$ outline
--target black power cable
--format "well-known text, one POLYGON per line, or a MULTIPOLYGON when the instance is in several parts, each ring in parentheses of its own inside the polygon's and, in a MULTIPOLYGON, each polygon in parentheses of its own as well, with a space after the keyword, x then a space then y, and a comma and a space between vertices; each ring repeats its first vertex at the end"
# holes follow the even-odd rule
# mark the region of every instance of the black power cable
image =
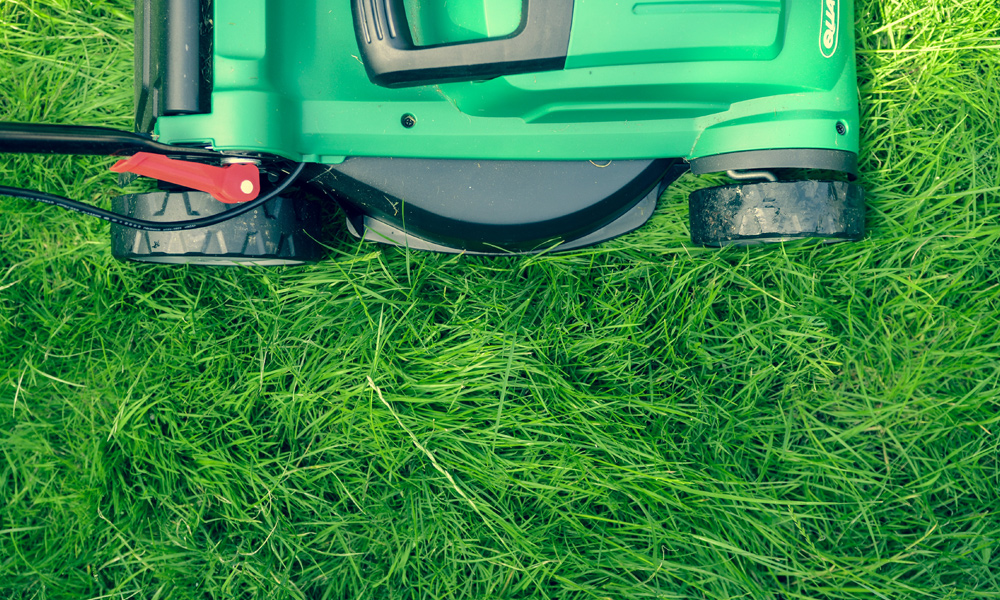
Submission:
POLYGON ((219 214, 187 221, 172 221, 162 222, 131 218, 84 203, 79 202, 63 197, 42 192, 4 186, 0 186, 0 196, 6 196, 34 200, 135 229, 147 231, 176 231, 193 229, 211 226, 240 216, 261 206, 287 189, 301 174, 305 167, 305 163, 299 163, 292 173, 272 191, 254 200, 219 214))

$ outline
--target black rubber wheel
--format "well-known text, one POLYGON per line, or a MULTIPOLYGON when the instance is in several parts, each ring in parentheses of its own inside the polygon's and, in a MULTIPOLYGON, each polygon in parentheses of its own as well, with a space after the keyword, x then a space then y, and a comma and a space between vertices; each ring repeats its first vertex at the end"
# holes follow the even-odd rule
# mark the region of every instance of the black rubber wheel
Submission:
POLYGON ((690 195, 690 222, 693 243, 711 246, 776 242, 807 238, 820 238, 830 242, 858 240, 864 236, 864 191, 855 183, 832 181, 780 181, 730 185, 697 190, 690 195))
MULTIPOLYGON (((302 198, 277 197, 262 207, 214 226, 183 231, 143 231, 111 223, 112 255, 118 259, 153 263, 217 265, 250 264, 265 266, 300 264, 319 260, 322 256, 322 247, 317 241, 320 221, 317 208, 312 201, 302 198)), ((238 206, 219 202, 205 192, 161 192, 120 196, 113 200, 113 211, 123 215, 153 221, 183 221, 217 214, 238 206)))

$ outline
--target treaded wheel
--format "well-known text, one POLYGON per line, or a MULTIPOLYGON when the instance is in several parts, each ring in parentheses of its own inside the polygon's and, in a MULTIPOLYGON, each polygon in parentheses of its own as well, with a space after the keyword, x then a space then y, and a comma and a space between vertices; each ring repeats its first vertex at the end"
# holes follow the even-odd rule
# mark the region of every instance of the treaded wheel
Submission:
POLYGON ((721 186, 702 189, 692 193, 689 198, 691 231, 693 243, 711 246, 769 243, 806 238, 821 238, 831 242, 857 240, 864 236, 864 191, 855 183, 832 181, 779 181, 721 186))
MULTIPOLYGON (((214 226, 182 231, 142 231, 116 224, 111 225, 112 253, 115 258, 151 263, 217 265, 250 264, 265 266, 290 265, 316 261, 322 257, 322 248, 317 242, 320 220, 314 203, 303 198, 277 197, 255 210, 214 226)), ((160 192, 119 196, 113 200, 113 210, 119 214, 152 221, 181 221, 214 215, 239 206, 221 203, 205 192, 160 192)))

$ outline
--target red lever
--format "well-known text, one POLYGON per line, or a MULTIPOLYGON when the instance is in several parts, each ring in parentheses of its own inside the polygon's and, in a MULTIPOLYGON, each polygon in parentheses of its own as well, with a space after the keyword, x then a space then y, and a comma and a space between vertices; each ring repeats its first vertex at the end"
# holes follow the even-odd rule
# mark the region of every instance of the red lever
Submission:
POLYGON ((242 203, 256 199, 260 193, 260 171, 256 165, 247 163, 219 167, 192 162, 171 159, 161 155, 141 152, 129 158, 118 162, 111 167, 111 171, 118 173, 126 172, 148 177, 208 193, 221 202, 229 204, 242 203))

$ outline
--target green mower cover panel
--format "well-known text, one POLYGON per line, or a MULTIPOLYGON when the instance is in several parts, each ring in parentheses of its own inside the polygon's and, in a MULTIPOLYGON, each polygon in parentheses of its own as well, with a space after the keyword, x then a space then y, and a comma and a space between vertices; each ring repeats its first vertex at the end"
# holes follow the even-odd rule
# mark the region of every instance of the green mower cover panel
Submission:
POLYGON ((853 0, 682 0, 613 2, 609 0, 469 0, 394 2, 383 0, 214 0, 211 109, 207 114, 166 116, 155 123, 160 142, 171 144, 209 144, 218 150, 267 152, 297 161, 337 164, 352 156, 498 160, 616 160, 676 157, 691 159, 742 151, 805 148, 858 152, 858 103, 854 56, 853 0), (456 57, 492 41, 488 25, 494 17, 502 33, 509 33, 510 10, 527 17, 544 4, 554 36, 569 33, 558 68, 469 81, 423 85, 394 89, 373 84, 365 67, 352 11, 396 4, 419 14, 426 10, 447 23, 427 23, 431 16, 410 19, 409 27, 425 24, 425 31, 414 31, 456 57), (411 115, 415 124, 407 128, 403 116, 411 115), (447 21, 468 16, 460 25, 447 21))
POLYGON ((859 119, 851 0, 137 0, 137 129, 168 145, 208 147, 225 153, 311 163, 303 190, 341 201, 356 236, 428 250, 481 253, 528 252, 596 243, 635 228, 647 220, 663 187, 689 168, 696 173, 727 172, 740 183, 717 198, 704 189, 698 207, 726 206, 722 213, 692 213, 692 235, 708 245, 812 237, 855 240, 863 234, 863 196, 856 179, 859 119), (820 171, 839 185, 800 186, 789 169, 820 171), (802 220, 790 211, 813 205, 850 213, 850 219, 816 214, 802 220), (755 186, 753 207, 741 208, 741 185, 755 186))

